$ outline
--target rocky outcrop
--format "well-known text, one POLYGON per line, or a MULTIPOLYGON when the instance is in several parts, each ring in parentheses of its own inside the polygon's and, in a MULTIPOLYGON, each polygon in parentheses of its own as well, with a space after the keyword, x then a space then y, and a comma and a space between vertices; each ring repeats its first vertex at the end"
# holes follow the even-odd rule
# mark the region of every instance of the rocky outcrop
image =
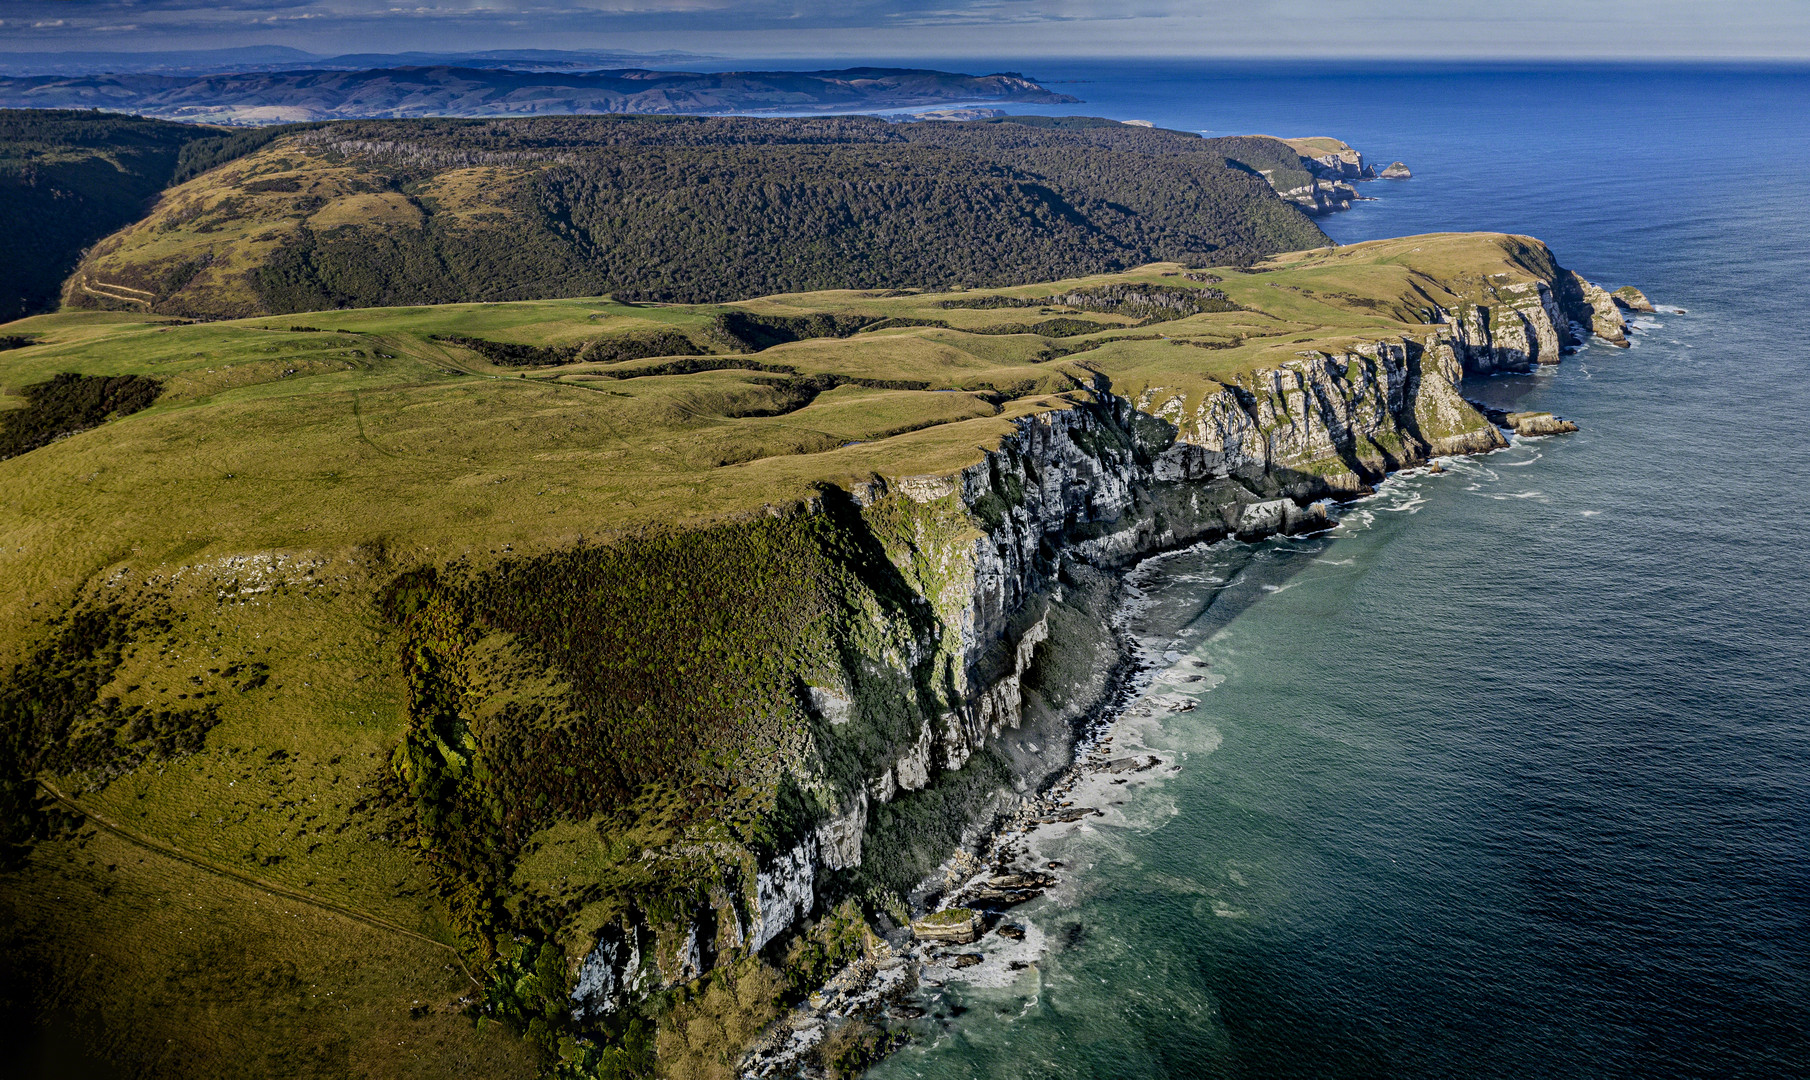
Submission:
POLYGON ((1558 364, 1564 348, 1581 340, 1558 302, 1553 288, 1543 281, 1525 281, 1491 287, 1485 301, 1436 313, 1449 328, 1446 337, 1466 374, 1488 374, 1529 371, 1537 364, 1558 364))
POLYGON ((912 922, 912 933, 920 940, 951 944, 968 944, 978 939, 981 928, 981 921, 978 913, 968 908, 953 908, 939 911, 912 922))
POLYGON ((1316 178, 1309 183, 1286 189, 1277 189, 1277 194, 1286 201, 1293 202, 1311 214, 1323 214, 1349 210, 1353 202, 1364 199, 1351 184, 1340 181, 1316 178))
MULTIPOLYGON (((1408 339, 1362 344, 1340 353, 1304 352, 1297 359, 1250 376, 1206 396, 1190 409, 1186 393, 1153 387, 1140 394, 1134 406, 1175 426, 1176 440, 1156 461, 1156 478, 1167 481, 1201 481, 1216 478, 1269 476, 1286 494, 1299 498, 1353 494, 1384 473, 1441 454, 1477 452, 1500 445, 1492 428, 1458 395, 1456 384, 1464 372, 1451 343, 1436 337, 1421 342, 1408 339)), ((1476 329, 1479 352, 1496 348, 1486 326, 1476 329)), ((1526 339, 1517 336, 1514 348, 1525 351, 1526 339)), ((1284 530, 1299 527, 1284 517, 1284 530)))
POLYGON ((606 926, 580 968, 572 997, 574 1020, 595 1019, 615 1013, 633 998, 645 993, 651 981, 642 961, 652 951, 652 935, 642 924, 631 919, 627 930, 618 922, 606 926))
POLYGON ((1656 310, 1654 306, 1641 290, 1632 285, 1619 287, 1610 294, 1615 303, 1622 308, 1636 312, 1651 313, 1656 310))
POLYGON ((1522 436, 1544 436, 1577 432, 1578 427, 1575 423, 1558 418, 1549 412, 1525 411, 1506 411, 1478 403, 1473 404, 1495 424, 1522 436))
POLYGON ((1574 273, 1568 274, 1588 310, 1579 310, 1583 317, 1580 323, 1588 332, 1616 347, 1627 348, 1628 344, 1625 336, 1626 326, 1619 305, 1607 291, 1591 283, 1574 273))
POLYGON ((867 789, 857 789, 847 806, 821 823, 817 830, 817 839, 824 867, 832 871, 860 867, 862 858, 862 842, 868 819, 869 798, 867 789))
POLYGON ((1365 162, 1361 153, 1342 141, 1323 137, 1281 140, 1299 155, 1300 165, 1312 179, 1307 184, 1291 183, 1286 188, 1277 183, 1274 173, 1265 172, 1280 197, 1316 215, 1348 210, 1353 202, 1365 199, 1352 184, 1382 178, 1406 181, 1412 174, 1404 163, 1396 161, 1380 172, 1365 162))
POLYGON ((816 837, 812 836, 776 858, 756 874, 756 908, 749 943, 749 951, 758 951, 797 921, 810 914, 815 905, 815 881, 820 848, 816 837))
POLYGON ((1365 180, 1375 178, 1374 170, 1366 165, 1360 152, 1342 141, 1325 137, 1283 140, 1300 155, 1302 164, 1316 175, 1330 179, 1365 180))

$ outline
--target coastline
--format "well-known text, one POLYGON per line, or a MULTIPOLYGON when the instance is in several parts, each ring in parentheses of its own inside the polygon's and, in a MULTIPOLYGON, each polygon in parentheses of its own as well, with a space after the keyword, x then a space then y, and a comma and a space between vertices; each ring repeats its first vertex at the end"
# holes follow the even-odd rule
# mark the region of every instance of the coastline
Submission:
MULTIPOLYGON (((1153 656, 1130 627, 1144 595, 1134 582, 1138 575, 1165 560, 1227 544, 1254 546, 1285 536, 1310 540, 1335 531, 1344 519, 1339 510, 1373 499, 1389 479, 1444 471, 1450 460, 1489 456, 1524 443, 1578 430, 1576 425, 1544 413, 1508 413, 1491 408, 1485 412, 1504 443, 1437 454, 1386 472, 1371 485, 1308 504, 1318 525, 1295 533, 1279 527, 1257 536, 1230 532, 1148 550, 1119 565, 1093 569, 1108 590, 1102 617, 1111 630, 1115 657, 1098 698, 1072 722, 1068 760, 1038 785, 973 823, 957 850, 907 896, 909 918, 887 925, 862 957, 841 970, 768 1030, 744 1055, 736 1075, 753 1078, 829 1076, 814 1059, 820 1043, 839 1025, 883 1021, 886 1034, 862 1068, 870 1067, 918 1037, 902 1027, 927 1015, 916 991, 960 981, 973 986, 1003 987, 1046 955, 1047 936, 1030 921, 1012 917, 1014 908, 1073 881, 1076 871, 1038 851, 1038 843, 1073 834, 1053 829, 1085 828, 1089 818, 1107 818, 1113 788, 1180 773, 1179 762, 1144 745, 1132 725, 1155 716, 1156 709, 1134 710, 1172 658, 1153 656), (924 917, 965 907, 974 912, 973 936, 966 941, 924 939, 912 926, 924 917)), ((1163 702, 1165 715, 1193 711, 1192 702, 1163 702)), ((1491 372, 1488 376, 1533 374, 1539 367, 1491 372)), ((1573 354, 1592 340, 1587 337, 1563 352, 1573 354)))
MULTIPOLYGON (((926 1015, 916 991, 957 981, 984 987, 1004 987, 1047 953, 1047 936, 1029 920, 1013 918, 1013 909, 1074 881, 1078 871, 1037 851, 1038 843, 1071 835, 1054 829, 1081 827, 1091 818, 1105 818, 1113 788, 1180 773, 1180 763, 1145 746, 1132 727, 1155 716, 1154 710, 1134 711, 1169 662, 1152 654, 1130 626, 1145 595, 1134 582, 1138 575, 1167 560, 1224 545, 1255 547, 1283 535, 1302 540, 1323 537, 1340 527, 1342 516, 1329 512, 1323 526, 1297 533, 1276 532, 1246 539, 1233 534, 1152 550, 1107 571, 1110 599, 1103 612, 1115 644, 1115 657, 1099 699, 1073 722, 1071 747, 1066 763, 1034 789, 972 824, 960 847, 907 897, 910 919, 870 941, 867 954, 841 970, 773 1025, 744 1055, 736 1074, 744 1078, 827 1077, 813 1056, 835 1025, 877 1020, 888 1022, 891 1035, 863 1070, 909 1044, 917 1035, 899 1028, 926 1015), (974 939, 941 943, 915 935, 912 922, 969 904, 978 916, 974 939), (1005 876, 1028 880, 999 886, 1005 876)), ((1517 445, 1523 436, 1503 427, 1509 445, 1460 454, 1440 455, 1386 474, 1378 486, 1320 504, 1353 507, 1375 496, 1384 481, 1444 469, 1441 458, 1485 457, 1517 445)), ((1192 712, 1193 703, 1168 702, 1164 714, 1192 712)))

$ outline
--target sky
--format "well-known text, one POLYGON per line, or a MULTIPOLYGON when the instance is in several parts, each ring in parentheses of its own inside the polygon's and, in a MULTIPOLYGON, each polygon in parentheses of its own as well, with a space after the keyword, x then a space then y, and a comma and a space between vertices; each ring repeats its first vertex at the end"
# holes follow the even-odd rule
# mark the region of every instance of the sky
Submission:
POLYGON ((526 0, 0 0, 0 52, 91 50, 141 51, 281 44, 321 54, 531 48, 693 52, 747 58, 1104 56, 1494 59, 1810 59, 1810 0, 902 0, 526 0))

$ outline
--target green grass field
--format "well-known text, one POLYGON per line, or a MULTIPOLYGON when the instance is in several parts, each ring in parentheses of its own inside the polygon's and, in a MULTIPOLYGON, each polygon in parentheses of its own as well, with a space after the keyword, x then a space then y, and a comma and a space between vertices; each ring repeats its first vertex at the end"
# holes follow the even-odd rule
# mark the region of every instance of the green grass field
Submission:
MULTIPOLYGON (((868 478, 948 473, 976 462, 1027 414, 1076 407, 1100 378, 1123 396, 1159 388, 1194 399, 1304 351, 1425 333, 1429 303, 1452 307, 1527 278, 1544 248, 1504 235, 1437 235, 1296 253, 1202 284, 1172 263, 1061 283, 949 294, 832 292, 769 296, 733 305, 623 305, 606 298, 353 310, 197 324, 132 312, 63 312, 1 326, 36 343, 0 353, 0 389, 10 396, 62 373, 153 376, 164 387, 155 404, 0 463, 0 670, 20 672, 60 656, 94 683, 79 695, 71 739, 132 711, 207 719, 199 750, 108 759, 105 767, 46 769, 45 778, 95 818, 71 831, 52 829, 0 876, 8 962, 58 990, 46 998, 8 983, 7 994, 96 1036, 109 1055, 184 1075, 529 1075, 540 1065, 514 1036, 459 1015, 459 998, 476 991, 460 966, 482 963, 394 790, 397 744, 418 737, 423 684, 401 670, 405 641, 422 669, 526 673, 533 664, 500 639, 411 637, 373 603, 402 569, 456 566, 466 579, 595 544, 741 521, 868 478), (659 331, 671 329, 711 348, 692 357, 508 368, 441 337, 553 347, 659 331), (1119 283, 1221 291, 1236 307, 1158 322, 1045 300, 1119 283), (765 318, 834 315, 910 323, 738 352, 717 330, 734 311, 765 318), (114 654, 78 643, 72 613, 114 610, 137 620, 114 654), (989 331, 1058 318, 1092 320, 1098 331, 1059 338, 989 331), (1029 306, 969 307, 981 294, 1038 302, 1029 306)), ((540 826, 505 882, 516 896, 567 897, 581 922, 621 906, 583 887, 641 874, 622 857, 680 837, 673 806, 737 807, 746 796, 725 789, 540 826)), ((778 676, 738 654, 765 646, 711 637, 755 632, 705 620, 696 630, 701 668, 766 694, 778 676)), ((815 576, 784 587, 811 598, 840 580, 815 576)), ((805 650, 825 631, 802 624, 790 632, 805 650)), ((518 692, 552 700, 575 691, 551 684, 518 692)))

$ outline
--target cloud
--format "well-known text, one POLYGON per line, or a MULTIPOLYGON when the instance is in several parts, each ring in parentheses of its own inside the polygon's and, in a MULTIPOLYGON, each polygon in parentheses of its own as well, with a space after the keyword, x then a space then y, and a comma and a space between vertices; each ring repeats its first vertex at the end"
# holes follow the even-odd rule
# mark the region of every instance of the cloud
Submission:
POLYGON ((700 49, 741 56, 1024 56, 1051 55, 1520 57, 1810 56, 1810 4, 1797 0, 1756 0, 1718 5, 1689 0, 1309 0, 623 0, 446 0, 420 5, 370 0, 7 0, 7 37, 32 46, 166 48, 285 43, 321 52, 514 47, 700 49))

